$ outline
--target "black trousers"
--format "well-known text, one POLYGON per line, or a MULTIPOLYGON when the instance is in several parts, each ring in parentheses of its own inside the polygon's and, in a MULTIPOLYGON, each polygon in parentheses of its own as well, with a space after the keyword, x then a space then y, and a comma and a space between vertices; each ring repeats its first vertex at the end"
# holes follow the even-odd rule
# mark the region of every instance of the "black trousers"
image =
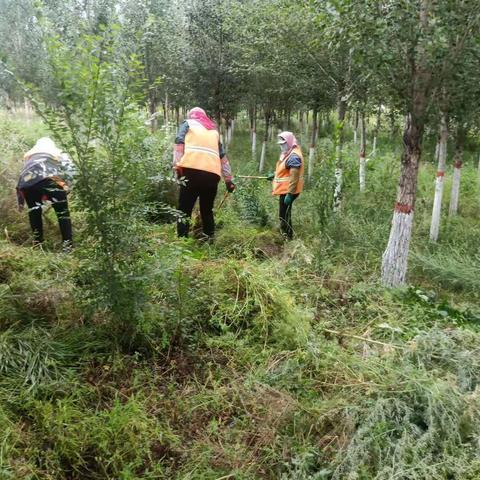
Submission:
POLYGON ((204 234, 210 237, 214 235, 215 225, 213 211, 213 207, 219 183, 220 177, 216 174, 200 170, 190 169, 185 168, 182 173, 185 177, 185 185, 180 186, 178 209, 185 214, 185 218, 177 223, 177 235, 180 237, 187 237, 189 232, 191 213, 198 198, 200 205, 200 212, 204 234))
MULTIPOLYGON (((279 209, 280 229, 282 234, 289 240, 293 238, 293 230, 291 216, 293 202, 289 206, 285 205, 284 200, 286 196, 285 194, 279 196, 279 209)), ((294 200, 300 195, 295 193, 293 196, 294 200)))
POLYGON ((29 209, 29 218, 31 227, 33 232, 34 240, 39 243, 43 242, 43 233, 42 210, 41 206, 44 200, 51 201, 57 217, 63 241, 72 241, 72 228, 66 192, 54 181, 50 179, 46 179, 29 188, 21 190, 29 209))

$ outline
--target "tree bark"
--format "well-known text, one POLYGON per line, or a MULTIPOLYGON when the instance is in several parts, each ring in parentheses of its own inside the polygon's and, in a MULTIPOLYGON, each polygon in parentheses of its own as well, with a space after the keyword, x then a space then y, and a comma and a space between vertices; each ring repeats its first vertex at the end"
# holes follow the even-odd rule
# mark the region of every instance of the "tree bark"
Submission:
POLYGON ((359 179, 360 191, 363 192, 365 191, 366 178, 366 134, 365 115, 362 110, 360 117, 361 139, 360 153, 359 172, 359 179))
MULTIPOLYGON (((397 287, 405 284, 407 276, 409 250, 413 226, 413 222, 419 164, 421 155, 421 143, 423 135, 432 74, 425 59, 425 44, 419 43, 416 57, 409 58, 412 65, 410 112, 407 117, 404 135, 404 148, 401 161, 401 171, 397 196, 388 243, 382 257, 382 282, 384 286, 397 287)), ((420 4, 419 21, 420 33, 426 33, 428 26, 428 15, 430 7, 430 0, 421 0, 420 4)))
POLYGON ((466 136, 466 132, 462 127, 458 127, 457 131, 456 140, 455 154, 454 159, 454 170, 451 189, 451 193, 449 209, 449 216, 453 216, 457 215, 458 211, 459 196, 460 188, 461 174, 461 170, 463 162, 463 157, 464 145, 466 136))
POLYGON ((179 127, 180 121, 180 111, 178 106, 175 106, 175 119, 177 128, 179 127))
POLYGON ((437 162, 438 163, 440 148, 440 138, 438 138, 436 143, 434 159, 436 163, 437 162))
POLYGON ((359 114, 358 110, 355 111, 354 128, 354 144, 357 144, 358 129, 359 119, 359 114))
POLYGON ((156 101, 155 97, 153 93, 150 93, 149 97, 148 106, 150 118, 150 126, 152 133, 156 131, 158 123, 157 116, 155 115, 156 113, 156 101))
POLYGON ((334 201, 333 208, 334 212, 338 212, 341 208, 343 177, 343 154, 344 132, 344 123, 347 106, 345 98, 341 95, 338 102, 338 117, 336 141, 336 157, 335 180, 334 201))
POLYGON ((388 244, 382 258, 382 283, 387 286, 397 287, 403 285, 406 280, 408 261, 408 256, 413 224, 418 172, 421 150, 420 145, 423 134, 423 125, 421 119, 414 119, 409 114, 404 134, 404 149, 401 161, 401 173, 388 244))
POLYGON ((376 125, 375 125, 373 141, 372 151, 372 155, 375 155, 376 153, 377 141, 381 125, 381 104, 379 104, 377 112, 376 125))
POLYGON ((309 147, 308 168, 307 179, 311 180, 313 173, 314 168, 315 150, 317 135, 317 121, 318 113, 316 108, 314 108, 313 113, 313 123, 312 132, 311 143, 309 147))
POLYGON ((256 133, 256 107, 254 106, 252 110, 251 122, 252 142, 252 155, 255 160, 256 157, 256 146, 257 142, 256 133))
POLYGON ((259 172, 261 173, 264 171, 266 154, 266 149, 267 145, 270 126, 270 113, 266 111, 265 116, 265 129, 261 152, 259 168, 259 172))
POLYGON ((164 110, 164 125, 168 127, 169 125, 169 107, 168 92, 165 93, 164 110))
POLYGON ((430 231, 430 239, 435 242, 438 240, 441 215, 441 209, 444 185, 444 180, 446 164, 448 132, 448 127, 445 114, 442 114, 440 126, 440 141, 438 165, 435 183, 435 191, 431 222, 430 231))

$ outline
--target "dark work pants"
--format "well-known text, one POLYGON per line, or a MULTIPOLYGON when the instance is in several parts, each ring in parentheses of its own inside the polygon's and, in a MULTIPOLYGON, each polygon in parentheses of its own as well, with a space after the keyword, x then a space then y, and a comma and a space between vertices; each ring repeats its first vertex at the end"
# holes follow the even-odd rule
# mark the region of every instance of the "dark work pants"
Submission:
POLYGON ((180 189, 178 209, 187 217, 178 222, 177 227, 177 233, 179 237, 187 237, 189 232, 190 219, 195 203, 199 197, 200 212, 204 234, 210 237, 213 236, 215 228, 213 209, 214 202, 217 192, 218 185, 220 178, 218 175, 212 173, 199 170, 185 168, 182 173, 185 177, 185 185, 181 185, 180 189))
POLYGON ((26 189, 21 189, 29 209, 29 218, 35 241, 39 243, 43 242, 43 233, 42 210, 41 206, 44 200, 51 201, 58 219, 59 226, 63 241, 72 241, 72 229, 70 215, 68 207, 67 194, 56 182, 50 179, 46 179, 26 189))
MULTIPOLYGON (((293 230, 291 218, 291 215, 293 203, 289 206, 285 205, 284 200, 286 195, 279 195, 279 207, 280 229, 282 234, 289 240, 293 238, 293 230)), ((293 194, 294 200, 300 195, 298 194, 293 194)))

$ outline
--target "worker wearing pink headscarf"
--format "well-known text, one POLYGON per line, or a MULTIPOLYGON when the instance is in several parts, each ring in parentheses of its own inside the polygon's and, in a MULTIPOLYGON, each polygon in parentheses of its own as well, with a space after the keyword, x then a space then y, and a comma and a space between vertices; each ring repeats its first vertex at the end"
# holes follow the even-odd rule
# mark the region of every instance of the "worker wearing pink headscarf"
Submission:
POLYGON ((293 133, 285 131, 278 135, 281 154, 276 166, 275 174, 271 175, 272 179, 273 195, 279 196, 279 214, 281 233, 289 240, 293 238, 293 230, 291 218, 292 207, 293 203, 303 190, 304 182, 304 162, 301 149, 293 133))
POLYGON ((235 188, 232 178, 231 168, 223 147, 220 141, 220 137, 217 126, 214 121, 209 118, 203 109, 195 107, 188 112, 187 119, 180 126, 175 141, 173 167, 176 171, 178 177, 185 180, 181 182, 179 196, 178 209, 184 214, 185 218, 177 224, 177 234, 184 237, 188 236, 190 219, 195 203, 199 198, 203 232, 207 238, 213 238, 215 227, 213 207, 220 178, 224 179, 227 191, 231 193, 235 188))

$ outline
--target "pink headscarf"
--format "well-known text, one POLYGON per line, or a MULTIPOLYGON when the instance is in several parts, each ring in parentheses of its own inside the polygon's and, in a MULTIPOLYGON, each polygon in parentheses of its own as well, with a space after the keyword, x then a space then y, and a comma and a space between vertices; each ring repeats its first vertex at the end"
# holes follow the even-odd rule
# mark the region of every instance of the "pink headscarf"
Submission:
MULTIPOLYGON (((288 148, 287 152, 285 152, 285 155, 288 155, 291 151, 294 148, 298 146, 298 144, 297 140, 295 136, 292 132, 284 131, 279 134, 278 137, 286 141, 288 148)), ((278 143, 282 143, 284 142, 280 142, 278 143)))
POLYGON ((203 109, 198 107, 193 107, 188 113, 187 118, 192 120, 196 120, 198 122, 208 130, 216 130, 217 126, 215 122, 208 117, 206 113, 203 109))

